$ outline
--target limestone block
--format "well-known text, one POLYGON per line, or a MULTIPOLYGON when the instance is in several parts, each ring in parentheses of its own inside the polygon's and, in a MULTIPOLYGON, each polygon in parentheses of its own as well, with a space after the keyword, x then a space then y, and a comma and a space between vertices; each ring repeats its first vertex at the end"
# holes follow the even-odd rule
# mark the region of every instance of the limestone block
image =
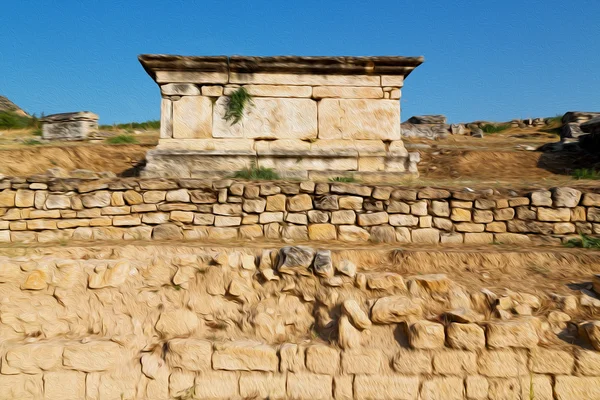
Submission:
POLYGON ((552 196, 554 207, 566 207, 571 208, 576 207, 579 203, 581 199, 582 193, 578 190, 566 187, 559 187, 552 190, 552 196))
POLYGON ((170 96, 200 96, 200 89, 196 85, 187 83, 169 83, 160 86, 161 92, 163 95, 170 96))
POLYGON ((462 378, 452 377, 434 377, 423 382, 423 383, 420 393, 420 399, 425 400, 460 400, 464 399, 465 390, 462 378))
POLYGON ((215 218, 214 223, 215 227, 228 227, 237 226, 241 225, 242 217, 226 216, 217 215, 215 218))
POLYGON ((128 261, 118 261, 117 262, 106 267, 96 267, 93 273, 90 273, 88 280, 88 286, 93 289, 97 289, 107 287, 117 287, 125 282, 128 277, 136 273, 137 271, 131 267, 128 261))
POLYGON ((206 85, 201 87, 201 91, 203 96, 218 97, 223 95, 223 86, 217 85, 206 85))
POLYGON ((339 211, 333 211, 331 215, 331 223, 338 225, 351 225, 355 223, 356 219, 356 215, 354 211, 350 210, 341 210, 339 211))
POLYGON ((474 233, 483 232, 485 229, 485 225, 481 224, 465 222, 461 222, 456 224, 455 225, 455 229, 459 232, 469 232, 474 233))
POLYGON ((456 349, 471 350, 477 350, 485 347, 485 336, 483 328, 475 324, 451 323, 448 327, 446 333, 447 339, 449 346, 456 349))
POLYGON ((290 223, 302 225, 307 225, 308 223, 308 218, 306 214, 302 213, 288 213, 285 217, 285 221, 290 223))
POLYGON ((353 392, 353 381, 354 377, 347 375, 340 375, 334 377, 334 399, 339 400, 353 400, 354 397, 353 392))
POLYGON ((443 375, 461 375, 459 376, 474 374, 477 370, 477 357, 475 352, 456 350, 443 351, 435 352, 433 356, 433 366, 436 373, 443 375))
POLYGON ((288 371, 293 372, 300 372, 304 370, 305 351, 304 348, 296 344, 286 343, 281 346, 279 351, 280 359, 280 372, 286 372, 288 371))
POLYGON ((247 373, 241 373, 239 382, 240 394, 245 399, 253 398, 276 399, 286 399, 286 376, 278 374, 266 374, 254 372, 249 372, 247 373))
POLYGON ((329 224, 312 224, 308 226, 308 232, 310 240, 334 240, 337 238, 337 234, 335 225, 329 224))
POLYGON ((363 198, 359 196, 341 196, 338 201, 340 209, 347 210, 361 210, 363 207, 363 198))
POLYGON ((558 350, 548 349, 538 347, 531 350, 531 368, 533 372, 545 374, 565 375, 569 375, 573 372, 574 362, 574 357, 570 352, 558 350))
POLYGON ((18 346, 10 347, 6 353, 5 358, 5 362, 2 366, 2 374, 16 374, 20 373, 33 374, 40 373, 43 371, 49 371, 61 366, 62 362, 62 357, 63 347, 58 344, 28 344, 18 346))
POLYGON ((392 400, 412 400, 417 399, 419 388, 419 377, 415 376, 402 376, 392 375, 388 376, 380 375, 356 375, 354 382, 354 395, 357 400, 369 400, 373 399, 392 400))
POLYGON ((531 204, 535 206, 544 206, 551 207, 552 203, 551 192, 546 190, 540 190, 532 193, 531 194, 531 204))
POLYGON ((600 376, 600 353, 593 350, 578 349, 575 351, 576 361, 576 369, 577 373, 582 375, 589 376, 600 376))
POLYGON ((169 337, 187 336, 195 332, 198 328, 200 324, 200 321, 195 313, 186 309, 179 309, 171 311, 163 311, 160 316, 156 324, 156 330, 165 337, 169 337))
POLYGON ((267 203, 265 199, 244 199, 242 207, 244 212, 253 213, 260 213, 264 211, 265 211, 266 206, 266 202, 267 203))
POLYGON ((387 86, 400 88, 403 87, 404 77, 405 76, 399 75, 382 75, 381 78, 381 86, 386 87, 388 87, 387 86))
POLYGON ((63 354, 63 365, 70 369, 87 372, 97 372, 111 369, 120 364, 128 361, 127 353, 116 343, 107 341, 97 341, 95 342, 71 344, 65 346, 63 354))
POLYGON ((418 216, 424 216, 428 215, 427 205, 427 201, 421 201, 411 204, 411 214, 418 216))
POLYGON ((548 222, 566 222, 570 221, 571 213, 570 209, 566 208, 550 208, 538 207, 537 212, 538 220, 548 222))
POLYGON ((480 232, 482 233, 465 233, 464 242, 464 243, 471 244, 489 244, 494 242, 494 234, 490 233, 486 233, 480 232))
POLYGON ((311 86, 297 86, 275 85, 251 85, 244 85, 245 88, 251 96, 260 97, 282 97, 305 98, 311 97, 313 89, 311 86))
MULTIPOLYGON (((584 206, 589 206, 600 207, 600 194, 596 193, 586 193, 583 195, 583 199, 581 203, 584 206)), ((2 203, 0 199, 0 206, 2 206, 2 203)))
POLYGON ((432 374, 432 354, 428 351, 414 350, 402 349, 393 358, 392 364, 395 371, 401 374, 432 374))
POLYGON ((411 215, 397 214, 393 214, 389 216, 389 221, 390 225, 395 226, 417 226, 419 222, 419 218, 411 215))
POLYGON ((440 239, 440 230, 433 228, 423 228, 421 229, 414 229, 412 232, 412 241, 415 243, 424 243, 435 244, 439 243, 440 239))
POLYGON ((309 371, 319 374, 326 374, 335 375, 339 369, 340 361, 340 353, 337 349, 324 345, 311 345, 306 350, 306 366, 309 371))
POLYGON ((200 96, 183 96, 180 100, 173 102, 173 137, 179 139, 202 138, 210 138, 211 136, 213 113, 213 105, 210 97, 200 96))
POLYGON ((431 206, 431 208, 433 215, 440 217, 449 217, 450 215, 450 208, 448 202, 444 201, 432 201, 431 206))
POLYGON ((319 139, 367 139, 400 140, 400 108, 398 102, 393 100, 335 99, 324 99, 319 102, 319 139))
POLYGON ((196 376, 193 397, 199 399, 234 399, 239 398, 238 392, 239 386, 238 374, 234 372, 222 371, 207 371, 196 376))
POLYGON ((43 398, 43 387, 42 376, 41 374, 33 375, 28 375, 22 374, 20 375, 0 375, 0 399, 5 400, 26 399, 30 400, 39 399, 43 398))
POLYGON ((376 349, 363 349, 349 350, 342 351, 342 371, 346 374, 364 374, 366 375, 379 373, 385 364, 386 363, 382 353, 376 349))
POLYGON ((288 211, 293 212, 307 211, 313 208, 312 199, 310 195, 306 194, 299 194, 288 199, 287 208, 288 211))
POLYGON ((173 339, 168 342, 167 362, 171 367, 175 367, 191 371, 206 371, 211 369, 212 345, 210 342, 204 340, 194 339, 173 339))
POLYGON ((6 189, 1 191, 0 192, 0 207, 7 207, 5 208, 14 207, 15 205, 15 201, 16 193, 17 192, 6 189))
POLYGON ((457 208, 453 208, 451 214, 451 220, 457 222, 462 222, 471 221, 471 210, 469 209, 457 208))
POLYGON ((388 222, 389 217, 386 212, 376 212, 374 213, 358 214, 358 225, 363 226, 369 226, 385 224, 388 222))
POLYGON ((324 375, 305 373, 288 373, 287 382, 287 394, 289 399, 308 400, 327 400, 331 399, 332 393, 332 377, 329 375, 324 375))
POLYGON ((362 330, 371 327, 371 322, 367 314, 365 313, 356 300, 350 299, 342 302, 342 312, 347 315, 354 326, 358 329, 362 330))
MULTIPOLYGON (((380 76, 356 75, 337 75, 315 74, 264 73, 241 73, 231 72, 229 75, 229 83, 236 84, 254 84, 277 85, 304 86, 381 86, 380 76)), ((394 85, 384 85, 387 86, 396 86, 394 85)))
POLYGON ((471 400, 484 400, 488 399, 489 384, 486 378, 478 375, 475 375, 466 377, 465 382, 465 386, 467 398, 471 400))
POLYGON ((495 321, 488 323, 486 332, 487 342, 487 346, 494 348, 515 347, 532 348, 538 345, 539 339, 532 318, 524 318, 522 319, 507 321, 495 321))
POLYGON ((106 207, 110 206, 111 200, 111 193, 107 191, 98 191, 93 193, 80 196, 84 207, 88 208, 101 207, 106 207))
POLYGON ((45 373, 43 378, 44 384, 44 399, 51 400, 79 400, 85 398, 85 384, 86 374, 82 372, 72 371, 61 371, 59 372, 53 372, 45 373))
POLYGON ((212 361, 212 365, 214 369, 223 370, 264 371, 276 371, 278 367, 279 361, 275 349, 262 343, 250 341, 233 341, 235 342, 216 343, 214 349, 212 361))
POLYGON ((445 339, 444 326, 441 324, 425 320, 418 321, 410 325, 408 332, 408 337, 411 347, 417 349, 435 349, 444 347, 445 339))
POLYGON ((481 352, 478 359, 478 368, 480 374, 489 377, 505 378, 523 376, 528 376, 529 372, 527 368, 527 355, 523 352, 506 349, 502 349, 500 350, 490 350, 481 352))
POLYGON ((384 297, 377 300, 371 310, 371 319, 374 323, 387 324, 402 322, 410 316, 420 316, 422 312, 421 306, 407 297, 401 296, 393 296, 389 297, 384 297))
POLYGON ((360 99, 379 99, 383 98, 383 89, 380 87, 366 87, 344 86, 318 86, 313 88, 312 97, 317 99, 326 98, 360 99))
POLYGON ((600 398, 600 378, 596 377, 557 376, 555 381, 554 390, 557 400, 569 400, 573 399, 582 400, 594 400, 600 398))
POLYGON ((476 200, 475 201, 475 208, 482 210, 490 210, 496 207, 496 203, 494 200, 488 199, 478 199, 476 200))
POLYGON ((357 226, 351 225, 341 225, 338 229, 338 239, 342 241, 355 242, 360 242, 369 241, 370 233, 366 230, 357 226))
MULTIPOLYGON (((250 239, 259 238, 263 236, 263 229, 261 225, 242 225, 239 232, 241 238, 246 239, 250 239)), ((292 234, 293 238, 297 238, 297 235, 293 235, 292 234)), ((293 227, 296 228, 298 227, 293 227)))
POLYGON ((35 192, 31 190, 24 189, 20 189, 16 191, 14 203, 16 207, 34 207, 35 192))
POLYGON ((224 119, 229 99, 224 96, 218 99, 214 106, 212 128, 214 137, 240 137, 258 139, 267 139, 271 138, 284 139, 312 139, 317 137, 317 103, 311 99, 291 98, 256 98, 245 108, 243 119, 234 125, 224 119))

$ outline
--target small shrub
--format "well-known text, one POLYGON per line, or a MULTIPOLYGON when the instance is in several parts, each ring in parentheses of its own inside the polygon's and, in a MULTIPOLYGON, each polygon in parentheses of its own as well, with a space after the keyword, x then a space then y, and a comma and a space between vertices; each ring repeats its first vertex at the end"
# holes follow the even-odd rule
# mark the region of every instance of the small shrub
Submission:
POLYGON ((224 119, 234 125, 242 119, 244 111, 246 105, 252 103, 252 97, 244 87, 242 87, 237 90, 230 95, 227 105, 227 109, 224 116, 224 119))
POLYGON ((160 129, 160 120, 149 120, 141 123, 137 122, 133 122, 120 124, 106 125, 99 125, 99 130, 127 130, 131 131, 136 130, 156 130, 160 129))
POLYGON ((134 136, 126 134, 122 134, 106 139, 107 143, 112 144, 137 144, 138 142, 136 138, 134 136))
POLYGON ((40 128, 36 128, 32 133, 32 135, 37 136, 42 136, 42 129, 40 128))
POLYGON ((597 170, 582 168, 584 169, 578 169, 574 170, 572 176, 576 179, 580 180, 587 179, 600 179, 600 172, 596 171, 597 170))
POLYGON ((40 145, 41 143, 41 142, 35 139, 27 139, 23 141, 24 146, 25 145, 40 145))
POLYGON ((353 177, 355 176, 337 176, 339 177, 334 177, 329 179, 330 182, 351 183, 356 182, 358 181, 353 177))
POLYGON ((246 168, 236 172, 233 176, 233 178, 243 179, 250 180, 275 180, 279 179, 279 175, 271 168, 257 167, 254 163, 250 168, 246 168))
POLYGON ((488 133, 488 134, 501 132, 510 128, 511 125, 509 124, 498 125, 492 124, 486 124, 482 126, 481 127, 481 128, 484 133, 488 133))
POLYGON ((37 118, 32 118, 27 116, 23 116, 11 111, 0 112, 0 128, 7 129, 22 129, 34 127, 37 123, 37 118))
POLYGON ((575 248, 598 249, 600 249, 600 238, 595 238, 582 234, 581 233, 580 238, 576 239, 572 239, 566 242, 565 245, 566 247, 575 248))

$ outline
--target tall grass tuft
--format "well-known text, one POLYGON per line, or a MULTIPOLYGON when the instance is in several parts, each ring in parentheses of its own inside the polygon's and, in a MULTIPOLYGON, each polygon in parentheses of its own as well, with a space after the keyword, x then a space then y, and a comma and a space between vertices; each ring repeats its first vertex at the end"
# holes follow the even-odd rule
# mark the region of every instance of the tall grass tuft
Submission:
POLYGON ((498 125, 492 124, 486 124, 482 126, 481 127, 482 131, 489 134, 494 133, 498 133, 506 130, 510 128, 511 125, 509 124, 498 125))
POLYGON ((565 243, 565 247, 574 248, 599 249, 600 249, 600 238, 594 238, 587 235, 581 234, 579 238, 570 240, 565 243))
POLYGON ((224 117, 224 119, 234 125, 240 121, 243 116, 244 110, 247 105, 252 103, 252 96, 248 92, 246 88, 241 87, 231 94, 228 100, 227 107, 224 117))
POLYGON ((271 168, 259 167, 252 163, 251 167, 243 169, 234 173, 233 178, 251 180, 275 180, 280 179, 279 175, 271 168))
POLYGON ((329 179, 330 183, 331 182, 350 183, 357 182, 357 181, 354 176, 338 176, 329 179))
POLYGON ((122 134, 120 135, 114 136, 107 139, 106 142, 109 144, 137 144, 138 142, 136 138, 134 136, 126 134, 122 134))
POLYGON ((572 174, 572 176, 576 179, 580 180, 589 179, 591 180, 600 179, 600 172, 597 171, 592 169, 582 168, 584 169, 575 169, 572 174))

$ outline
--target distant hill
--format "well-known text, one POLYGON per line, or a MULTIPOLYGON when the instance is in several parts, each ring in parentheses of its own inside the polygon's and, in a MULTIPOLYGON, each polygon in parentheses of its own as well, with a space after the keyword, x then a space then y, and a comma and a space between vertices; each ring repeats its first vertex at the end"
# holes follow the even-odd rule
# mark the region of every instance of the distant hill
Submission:
POLYGON ((0 95, 0 112, 10 111, 20 116, 29 116, 29 114, 27 113, 7 98, 3 96, 0 95))

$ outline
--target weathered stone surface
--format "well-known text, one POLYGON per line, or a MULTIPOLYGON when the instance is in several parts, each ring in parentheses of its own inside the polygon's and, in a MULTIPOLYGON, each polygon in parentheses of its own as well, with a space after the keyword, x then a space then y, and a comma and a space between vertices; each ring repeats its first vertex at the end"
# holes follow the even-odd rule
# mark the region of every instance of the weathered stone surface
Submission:
POLYGON ((324 375, 307 373, 289 373, 287 379, 287 394, 289 398, 304 400, 309 400, 313 399, 318 400, 327 400, 331 398, 332 392, 332 377, 328 375, 324 375))
POLYGON ((170 366, 192 371, 205 371, 211 369, 212 343, 204 340, 192 339, 173 339, 168 342, 167 362, 170 366))
POLYGON ((359 329, 365 329, 371 327, 371 322, 366 312, 365 313, 356 300, 347 300, 342 303, 342 311, 347 315, 354 326, 359 329))
POLYGON ((282 273, 292 274, 297 272, 302 274, 306 274, 313 261, 315 256, 315 252, 312 248, 301 246, 290 246, 284 247, 279 251, 279 262, 277 266, 277 270, 282 273))
POLYGON ((408 335, 410 346, 416 349, 432 349, 443 348, 445 340, 444 326, 438 323, 422 320, 414 323, 409 326, 408 335))
POLYGON ((582 400, 592 400, 600 398, 600 378, 594 377, 557 376, 554 388, 557 400, 569 400, 573 399, 582 400))
POLYGON ((340 363, 340 355, 339 350, 325 345, 314 345, 308 347, 306 350, 306 366, 309 371, 320 374, 335 375, 339 369, 340 363))
POLYGON ((68 368, 86 372, 95 372, 108 370, 123 362, 127 362, 126 353, 117 343, 106 341, 98 341, 85 344, 72 344, 65 346, 63 354, 63 365, 68 368))
POLYGON ((356 375, 354 382, 354 395, 357 400, 384 399, 387 400, 413 400, 417 398, 419 387, 419 377, 409 377, 393 375, 389 376, 375 375, 356 375))
POLYGON ((53 400, 77 400, 85 398, 85 386, 86 374, 82 372, 72 371, 59 371, 53 372, 45 373, 43 378, 44 384, 44 399, 53 400))
POLYGON ((239 382, 237 373, 225 371, 210 371, 197 375, 195 379, 195 384, 193 387, 193 396, 199 399, 231 399, 238 398, 239 388, 239 382))
POLYGON ((490 377, 508 378, 528 375, 527 366, 527 357, 524 353, 516 351, 503 349, 504 350, 491 350, 482 352, 478 358, 478 365, 479 373, 485 376, 490 377))
POLYGON ((203 96, 183 96, 180 100, 173 102, 173 137, 179 139, 202 138, 208 138, 212 137, 211 133, 213 124, 213 104, 210 98, 203 96))
POLYGON ((488 346, 493 348, 518 347, 531 348, 537 346, 539 339, 535 328, 532 319, 526 318, 517 320, 492 322, 488 323, 486 333, 488 346))
POLYGON ((425 381, 420 392, 420 398, 423 400, 460 400, 464 399, 465 390, 462 378, 450 377, 437 377, 425 381))
POLYGON ((260 138, 297 139, 309 139, 317 137, 317 103, 311 99, 289 98, 256 98, 244 109, 244 116, 241 121, 233 125, 224 118, 227 107, 228 97, 221 97, 214 103, 212 137, 222 137, 226 138, 241 137, 258 139, 260 138))
POLYGON ((15 346, 6 351, 5 362, 2 367, 2 374, 15 374, 19 373, 34 374, 55 369, 61 365, 63 349, 62 345, 42 344, 25 344, 27 345, 15 346))
POLYGON ((304 371, 305 349, 296 344, 285 343, 281 346, 279 351, 280 359, 280 371, 283 372, 289 371, 292 372, 299 372, 304 371))
POLYGON ((385 324, 396 323, 404 321, 410 316, 419 316, 422 311, 421 306, 407 297, 401 296, 392 296, 390 297, 384 297, 377 300, 371 310, 371 320, 376 323, 385 324))
POLYGON ((258 342, 246 341, 235 341, 237 342, 221 343, 215 344, 212 363, 214 369, 225 370, 264 371, 276 371, 278 367, 279 361, 275 350, 269 346, 258 342))
POLYGON ((310 240, 336 240, 337 236, 335 225, 329 224, 313 224, 308 226, 308 232, 310 240))
POLYGON ((240 394, 243 398, 256 398, 254 397, 269 399, 284 399, 286 396, 286 377, 283 375, 267 374, 253 372, 241 374, 239 382, 240 394))
POLYGON ((324 99, 319 102, 319 139, 367 139, 400 140, 400 110, 397 101, 391 100, 340 99, 324 99))
POLYGON ((378 349, 360 349, 356 350, 347 350, 342 353, 342 371, 347 374, 376 374, 380 372, 384 364, 383 354, 378 349))
POLYGON ((172 311, 166 311, 161 314, 156 325, 156 330, 166 337, 171 337, 186 336, 194 332, 198 327, 200 323, 197 315, 192 311, 185 309, 180 309, 172 311))

